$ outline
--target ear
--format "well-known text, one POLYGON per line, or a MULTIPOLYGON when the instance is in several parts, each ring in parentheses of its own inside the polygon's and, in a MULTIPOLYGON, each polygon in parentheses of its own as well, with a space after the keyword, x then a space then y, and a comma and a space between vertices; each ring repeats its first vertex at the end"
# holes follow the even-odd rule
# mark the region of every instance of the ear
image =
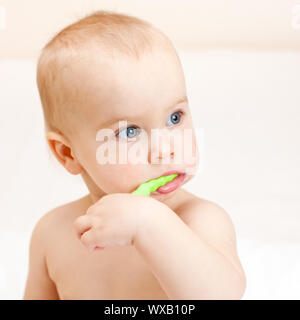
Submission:
POLYGON ((69 142, 64 136, 59 133, 51 131, 46 134, 46 138, 49 145, 53 153, 57 159, 66 169, 70 173, 75 175, 80 173, 84 170, 80 164, 76 158, 73 154, 71 146, 69 142))

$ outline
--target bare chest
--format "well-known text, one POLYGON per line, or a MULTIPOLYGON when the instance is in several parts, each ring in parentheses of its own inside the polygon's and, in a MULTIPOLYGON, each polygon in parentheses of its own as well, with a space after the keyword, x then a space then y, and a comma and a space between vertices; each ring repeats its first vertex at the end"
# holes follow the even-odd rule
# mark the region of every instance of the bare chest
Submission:
POLYGON ((112 247, 90 253, 85 248, 80 246, 76 251, 72 251, 72 255, 62 255, 59 261, 56 254, 55 264, 50 264, 49 272, 51 277, 55 282, 60 299, 116 299, 141 300, 146 299, 153 300, 168 299, 160 284, 140 255, 133 246, 119 247, 112 247))
MULTIPOLYGON (((95 251, 91 253, 87 250, 76 236, 72 224, 74 220, 79 214, 75 210, 70 211, 70 217, 61 225, 65 225, 57 231, 55 239, 51 244, 47 253, 47 264, 50 277, 55 282, 58 294, 61 299, 110 299, 115 300, 119 299, 138 300, 146 299, 153 300, 169 299, 159 282, 152 272, 149 265, 146 263, 134 246, 118 246, 108 247, 103 250, 95 251)), ((185 194, 177 197, 182 200, 169 204, 172 208, 177 206, 177 202, 182 202, 188 197, 185 191, 180 192, 185 194)), ((178 214, 184 209, 177 210, 178 214)))

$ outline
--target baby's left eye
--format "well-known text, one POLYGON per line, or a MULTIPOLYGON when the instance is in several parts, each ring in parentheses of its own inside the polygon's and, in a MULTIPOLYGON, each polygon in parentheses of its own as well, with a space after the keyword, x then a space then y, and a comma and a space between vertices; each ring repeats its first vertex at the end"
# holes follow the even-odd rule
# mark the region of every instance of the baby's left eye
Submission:
POLYGON ((168 119, 168 122, 167 120, 166 125, 170 125, 179 123, 182 115, 182 112, 178 111, 176 112, 175 112, 172 114, 171 115, 168 119))

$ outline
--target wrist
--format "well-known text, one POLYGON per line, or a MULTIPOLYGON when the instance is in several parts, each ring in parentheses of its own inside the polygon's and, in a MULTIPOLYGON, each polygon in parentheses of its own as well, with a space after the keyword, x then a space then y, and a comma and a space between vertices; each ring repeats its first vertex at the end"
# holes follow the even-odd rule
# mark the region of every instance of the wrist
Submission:
POLYGON ((151 198, 147 198, 148 202, 143 208, 142 210, 138 210, 139 217, 136 232, 133 241, 133 245, 138 246, 145 238, 148 239, 153 235, 153 231, 161 229, 162 223, 165 217, 173 213, 174 214, 172 210, 164 204, 156 200, 151 198))

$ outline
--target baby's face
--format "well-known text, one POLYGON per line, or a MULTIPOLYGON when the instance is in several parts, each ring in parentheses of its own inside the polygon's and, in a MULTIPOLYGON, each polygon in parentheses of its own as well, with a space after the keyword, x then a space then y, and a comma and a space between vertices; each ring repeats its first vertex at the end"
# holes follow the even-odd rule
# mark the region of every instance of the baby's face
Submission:
MULTIPOLYGON (((101 61, 100 55, 94 52, 88 61, 83 61, 75 65, 72 71, 72 81, 74 90, 78 90, 78 98, 75 102, 78 133, 73 135, 71 140, 72 150, 91 181, 105 193, 132 192, 142 183, 161 176, 170 171, 176 171, 184 176, 181 186, 191 179, 196 172, 198 165, 198 153, 191 116, 188 104, 184 76, 180 63, 173 53, 158 49, 153 52, 142 56, 139 61, 125 57, 119 58, 113 62, 101 61), (176 145, 170 135, 176 131, 182 138, 182 143, 176 145), (191 147, 188 153, 184 154, 184 145, 191 147), (153 129, 161 129, 156 131, 157 140, 153 138, 153 129), (179 156, 180 152, 183 158, 174 162, 175 156, 179 156)), ((175 193, 177 189, 171 192, 163 194, 156 191, 150 195, 160 200, 168 199, 175 193)))

